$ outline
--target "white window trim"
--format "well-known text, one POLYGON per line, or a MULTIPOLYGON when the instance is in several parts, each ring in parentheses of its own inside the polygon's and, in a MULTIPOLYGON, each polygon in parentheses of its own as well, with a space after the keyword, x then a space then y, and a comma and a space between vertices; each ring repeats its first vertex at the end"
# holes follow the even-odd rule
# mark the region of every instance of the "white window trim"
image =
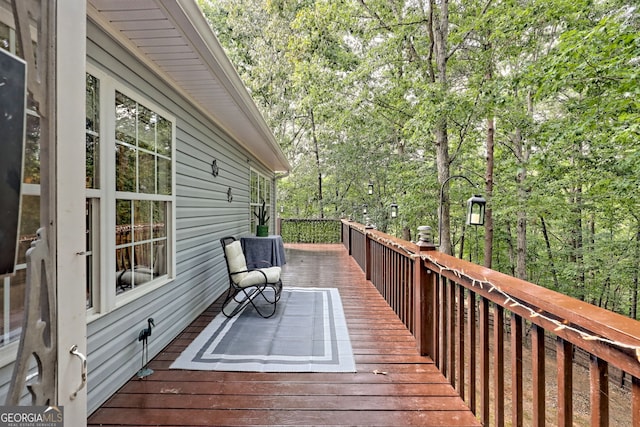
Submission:
POLYGON ((100 190, 87 189, 85 197, 96 197, 100 200, 99 225, 99 244, 94 250, 99 253, 95 257, 99 271, 98 275, 99 279, 97 301, 94 301, 94 308, 87 311, 87 321, 92 321, 106 314, 162 287, 175 279, 176 271, 176 170, 177 166, 176 155, 176 117, 142 94, 137 92, 91 64, 87 64, 87 72, 100 80, 100 177, 100 190), (171 196, 157 197, 153 200, 166 199, 169 205, 167 212, 167 274, 119 295, 115 293, 116 274, 115 267, 116 263, 115 254, 116 250, 115 235, 115 200, 121 193, 115 190, 116 157, 115 152, 115 96, 116 91, 121 93, 150 109, 172 123, 172 145, 171 196))
POLYGON ((273 178, 261 172, 257 169, 250 167, 249 170, 249 221, 250 233, 255 232, 254 225, 257 224, 257 220, 253 214, 254 210, 254 207, 261 205, 260 199, 263 197, 259 193, 259 200, 257 203, 252 201, 252 184, 251 177, 254 172, 258 177, 259 190, 263 190, 259 185, 261 177, 268 183, 269 193, 270 194, 268 206, 269 218, 269 226, 272 227, 274 223, 274 218, 272 214, 274 211, 274 201, 273 178))

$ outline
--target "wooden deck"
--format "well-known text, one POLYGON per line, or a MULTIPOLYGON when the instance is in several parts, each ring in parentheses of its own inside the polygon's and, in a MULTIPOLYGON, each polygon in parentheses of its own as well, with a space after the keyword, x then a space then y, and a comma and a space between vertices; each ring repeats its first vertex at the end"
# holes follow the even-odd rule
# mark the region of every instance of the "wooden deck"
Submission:
POLYGON ((295 425, 331 426, 476 426, 480 424, 429 358, 421 357, 417 352, 414 339, 341 245, 297 245, 287 244, 287 264, 283 270, 284 286, 336 287, 340 290, 356 362, 357 373, 253 373, 168 370, 170 364, 220 310, 219 304, 214 304, 156 357, 149 365, 156 372, 145 380, 132 379, 88 419, 88 426, 287 426, 295 425))

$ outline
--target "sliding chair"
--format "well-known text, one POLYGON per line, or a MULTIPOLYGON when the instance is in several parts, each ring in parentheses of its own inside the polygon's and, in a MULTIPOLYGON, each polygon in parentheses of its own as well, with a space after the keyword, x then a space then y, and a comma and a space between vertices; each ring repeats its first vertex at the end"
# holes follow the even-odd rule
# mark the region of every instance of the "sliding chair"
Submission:
POLYGON ((228 317, 233 317, 249 304, 253 306, 257 313, 264 318, 272 317, 276 310, 276 304, 279 300, 282 288, 282 283, 280 278, 281 268, 276 266, 271 266, 266 263, 264 267, 248 268, 240 242, 233 237, 229 236, 220 240, 225 257, 229 279, 229 286, 222 310, 223 314, 228 317))

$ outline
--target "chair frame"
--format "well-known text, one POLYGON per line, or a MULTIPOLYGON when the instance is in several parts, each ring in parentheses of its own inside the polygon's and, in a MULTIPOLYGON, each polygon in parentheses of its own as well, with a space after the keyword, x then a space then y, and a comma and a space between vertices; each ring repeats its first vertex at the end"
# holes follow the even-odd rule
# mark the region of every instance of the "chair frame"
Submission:
POLYGON ((263 268, 273 267, 268 262, 264 261, 265 266, 250 268, 246 266, 246 270, 231 272, 226 253, 226 246, 238 240, 232 236, 228 236, 220 239, 227 269, 229 281, 229 287, 222 308, 222 313, 229 318, 233 317, 239 313, 250 303, 259 315, 264 318, 271 318, 275 313, 276 309, 276 305, 280 298, 283 285, 279 275, 277 282, 272 283, 268 281, 267 276, 264 272, 263 268), (259 284, 246 287, 237 286, 232 277, 236 274, 252 272, 250 271, 259 271, 264 277, 264 283, 259 284), (253 300, 260 295, 273 309, 266 311, 262 309, 253 300), (237 304, 230 313, 225 310, 233 301, 237 304), (273 297, 263 292, 269 288, 273 290, 273 297))

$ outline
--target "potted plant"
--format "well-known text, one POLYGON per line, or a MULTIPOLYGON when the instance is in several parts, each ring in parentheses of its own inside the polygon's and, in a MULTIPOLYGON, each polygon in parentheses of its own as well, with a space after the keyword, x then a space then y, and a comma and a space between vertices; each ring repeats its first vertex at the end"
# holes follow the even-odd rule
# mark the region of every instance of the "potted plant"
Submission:
POLYGON ((258 223, 256 229, 256 236, 261 237, 267 237, 269 233, 269 229, 268 222, 270 218, 267 214, 268 212, 266 206, 266 201, 262 198, 262 205, 259 207, 258 212, 253 212, 257 219, 258 223))

